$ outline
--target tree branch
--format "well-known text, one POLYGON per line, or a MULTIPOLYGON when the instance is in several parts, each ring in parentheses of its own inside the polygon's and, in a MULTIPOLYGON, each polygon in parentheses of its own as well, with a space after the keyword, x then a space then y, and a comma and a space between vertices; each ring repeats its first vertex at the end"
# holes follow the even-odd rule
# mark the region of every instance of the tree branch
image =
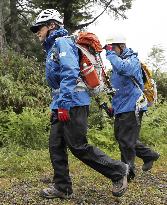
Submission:
POLYGON ((117 16, 121 16, 123 19, 127 19, 127 17, 123 14, 121 14, 117 8, 111 8, 111 10, 113 10, 117 16))
POLYGON ((29 22, 26 17, 22 12, 18 11, 18 14, 22 16, 23 18, 24 19, 19 18, 22 20, 27 24, 29 23, 29 22))
POLYGON ((73 27, 77 30, 78 29, 84 28, 82 27, 86 27, 96 21, 107 9, 110 4, 111 4, 112 0, 110 0, 106 6, 106 8, 96 17, 91 21, 83 24, 77 25, 79 26, 73 27))
POLYGON ((23 5, 18 1, 17 0, 17 4, 23 9, 24 9, 23 5))

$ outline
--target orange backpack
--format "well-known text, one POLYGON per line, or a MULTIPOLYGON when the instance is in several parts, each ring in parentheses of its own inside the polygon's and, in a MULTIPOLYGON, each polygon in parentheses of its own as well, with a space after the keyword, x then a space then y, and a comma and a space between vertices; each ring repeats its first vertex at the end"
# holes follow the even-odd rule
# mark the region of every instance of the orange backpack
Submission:
POLYGON ((88 88, 92 90, 101 86, 103 79, 103 74, 104 68, 102 60, 100 54, 102 51, 102 46, 98 38, 95 34, 88 32, 80 32, 76 40, 76 46, 77 46, 79 50, 80 62, 80 70, 82 78, 88 88))

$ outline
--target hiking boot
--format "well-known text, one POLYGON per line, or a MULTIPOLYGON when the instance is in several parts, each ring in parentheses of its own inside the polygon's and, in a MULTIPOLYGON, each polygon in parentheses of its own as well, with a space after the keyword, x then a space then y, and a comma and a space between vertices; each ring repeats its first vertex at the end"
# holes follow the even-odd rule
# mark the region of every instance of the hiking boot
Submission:
POLYGON ((113 181, 113 185, 112 192, 113 196, 120 197, 126 192, 128 185, 127 180, 127 176, 129 171, 129 167, 126 163, 126 174, 121 179, 117 181, 113 181))
POLYGON ((145 161, 142 167, 143 172, 144 171, 147 171, 151 169, 155 160, 156 162, 160 156, 160 155, 158 152, 155 157, 152 159, 148 161, 145 161))
POLYGON ((73 194, 67 194, 58 190, 54 187, 53 186, 49 188, 46 188, 40 191, 40 196, 42 196, 42 197, 50 199, 55 198, 67 199, 71 199, 73 196, 73 194))

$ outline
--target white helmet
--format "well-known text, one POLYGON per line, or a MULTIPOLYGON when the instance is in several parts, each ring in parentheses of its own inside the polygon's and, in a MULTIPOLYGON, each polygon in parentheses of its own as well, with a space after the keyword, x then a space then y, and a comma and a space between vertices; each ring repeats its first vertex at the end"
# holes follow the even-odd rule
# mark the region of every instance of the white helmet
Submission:
POLYGON ((117 34, 115 35, 114 35, 110 37, 109 36, 106 40, 106 44, 113 44, 116 43, 114 44, 119 43, 117 44, 121 43, 126 44, 126 38, 121 34, 117 34))
POLYGON ((30 27, 30 30, 34 33, 36 33, 38 31, 38 27, 46 23, 50 20, 55 20, 58 25, 63 25, 63 20, 60 15, 59 12, 53 9, 48 9, 44 10, 39 14, 35 20, 34 24, 30 27))

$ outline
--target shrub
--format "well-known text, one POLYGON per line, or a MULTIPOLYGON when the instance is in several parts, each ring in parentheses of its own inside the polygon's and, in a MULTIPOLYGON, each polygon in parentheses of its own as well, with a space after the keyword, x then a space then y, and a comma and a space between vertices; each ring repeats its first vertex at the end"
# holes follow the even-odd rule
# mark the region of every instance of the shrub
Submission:
POLYGON ((154 77, 157 85, 158 95, 159 93, 162 97, 162 101, 167 100, 167 73, 165 72, 161 72, 158 70, 154 73, 154 77))
POLYGON ((114 134, 113 128, 112 124, 106 123, 104 128, 101 130, 95 127, 88 130, 88 138, 90 142, 91 143, 95 145, 101 149, 106 153, 110 154, 114 150, 119 147, 115 139, 114 134))
POLYGON ((141 132, 141 138, 145 143, 154 145, 158 144, 162 144, 167 142, 167 117, 167 104, 165 101, 163 104, 159 104, 149 109, 148 115, 143 118, 143 122, 141 132))
POLYGON ((21 113, 24 107, 44 107, 48 106, 50 100, 49 89, 47 86, 45 81, 44 66, 40 64, 33 58, 29 59, 24 57, 23 56, 13 52, 8 52, 7 56, 0 56, 0 100, 1 102, 0 107, 1 111, 6 109, 11 106, 16 113, 21 113))
POLYGON ((23 147, 28 148, 37 149, 41 148, 48 147, 48 143, 47 142, 48 140, 49 122, 48 110, 34 109, 28 108, 24 108, 23 112, 21 114, 17 114, 11 110, 6 111, 4 112, 0 111, 0 118, 2 121, 0 128, 0 134, 1 138, 0 140, 1 142, 4 146, 10 144, 17 144, 23 147))
MULTIPOLYGON (((163 102, 165 103, 160 103, 148 109, 147 115, 143 115, 143 120, 140 134, 141 138, 140 138, 143 143, 151 146, 155 146, 165 144, 167 143, 167 117, 166 119, 167 113, 167 102, 163 102)), ((114 136, 113 120, 111 119, 105 118, 104 123, 104 128, 101 130, 99 130, 99 127, 94 124, 94 125, 90 127, 88 134, 90 142, 101 148, 106 152, 108 153, 112 153, 113 149, 114 149, 118 148, 118 144, 114 136)), ((98 125, 98 122, 95 123, 98 125)))

